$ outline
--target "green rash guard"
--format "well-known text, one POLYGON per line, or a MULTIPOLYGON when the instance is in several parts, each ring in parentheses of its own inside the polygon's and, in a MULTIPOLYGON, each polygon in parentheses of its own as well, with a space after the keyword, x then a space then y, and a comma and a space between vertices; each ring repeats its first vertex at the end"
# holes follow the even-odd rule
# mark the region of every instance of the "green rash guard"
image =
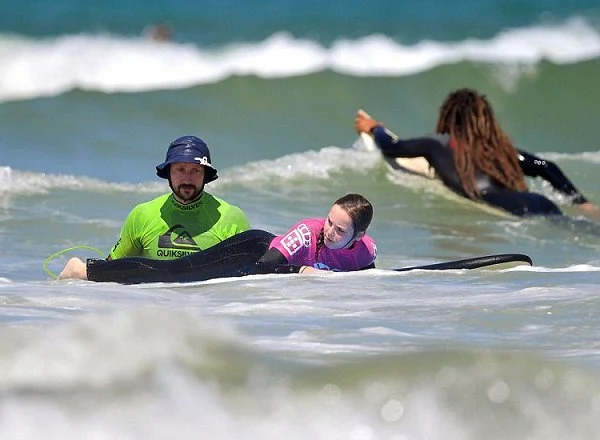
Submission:
POLYGON ((200 199, 192 203, 184 205, 176 201, 172 192, 135 206, 125 221, 119 239, 110 252, 110 258, 115 259, 132 256, 138 256, 160 260, 170 260, 191 254, 197 251, 209 248, 226 239, 249 229, 249 221, 242 210, 208 193, 204 192, 200 199))

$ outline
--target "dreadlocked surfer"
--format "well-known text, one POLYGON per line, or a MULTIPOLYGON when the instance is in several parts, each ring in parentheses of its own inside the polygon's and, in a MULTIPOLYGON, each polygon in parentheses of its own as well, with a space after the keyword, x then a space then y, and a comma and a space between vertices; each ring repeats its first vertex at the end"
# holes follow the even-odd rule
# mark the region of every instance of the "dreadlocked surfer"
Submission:
POLYGON ((359 111, 355 120, 355 128, 359 134, 363 132, 371 134, 384 156, 392 157, 424 157, 443 183, 457 194, 472 200, 484 202, 518 216, 541 215, 562 215, 561 210, 550 200, 542 195, 528 191, 525 176, 540 177, 550 183, 555 189, 569 198, 571 203, 587 214, 600 217, 600 210, 586 199, 555 164, 524 151, 516 149, 495 118, 493 110, 486 97, 471 89, 459 89, 449 94, 441 107, 434 135, 402 140, 385 128, 383 124, 369 117, 366 113, 359 111))

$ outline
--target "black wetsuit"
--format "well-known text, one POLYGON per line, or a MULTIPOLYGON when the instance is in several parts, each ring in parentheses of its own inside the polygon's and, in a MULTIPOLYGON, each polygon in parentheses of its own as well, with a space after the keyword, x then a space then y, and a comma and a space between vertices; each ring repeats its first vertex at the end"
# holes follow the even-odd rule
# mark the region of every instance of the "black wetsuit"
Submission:
POLYGON ((88 259, 86 264, 88 280, 92 281, 113 282, 128 284, 155 282, 191 282, 226 277, 238 277, 253 274, 281 273, 299 273, 301 266, 288 264, 285 260, 269 258, 265 260, 260 258, 268 251, 271 240, 276 236, 269 232, 256 229, 252 229, 235 235, 214 246, 177 259, 169 260, 156 260, 143 257, 126 257, 112 260, 96 259, 88 259))
MULTIPOLYGON (((439 134, 402 140, 395 137, 383 127, 379 126, 372 129, 372 134, 376 143, 386 157, 424 157, 435 171, 438 178, 449 188, 461 196, 468 197, 461 182, 454 163, 454 154, 450 144, 452 139, 446 134, 439 134)), ((540 194, 529 192, 522 192, 510 190, 502 186, 499 182, 487 175, 477 170, 476 175, 476 185, 481 195, 481 199, 489 204, 503 209, 517 216, 538 215, 562 215, 561 210, 551 200, 540 194)), ((554 163, 540 158, 518 149, 519 161, 524 174, 531 177, 540 177, 547 181, 558 191, 567 196, 571 197, 573 204, 587 203, 587 199, 582 195, 554 163)))

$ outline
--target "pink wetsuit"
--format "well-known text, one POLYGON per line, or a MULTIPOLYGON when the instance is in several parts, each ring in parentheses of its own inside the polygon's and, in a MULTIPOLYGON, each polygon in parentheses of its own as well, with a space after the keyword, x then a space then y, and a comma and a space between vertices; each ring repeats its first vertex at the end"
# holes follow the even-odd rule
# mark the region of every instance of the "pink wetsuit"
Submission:
POLYGON ((325 222, 325 218, 303 219, 295 225, 285 234, 274 238, 269 247, 279 250, 287 260, 289 264, 311 266, 316 268, 337 271, 353 271, 363 269, 374 263, 376 256, 376 246, 372 238, 367 235, 357 241, 348 249, 329 249, 323 244, 317 254, 317 243, 325 222))

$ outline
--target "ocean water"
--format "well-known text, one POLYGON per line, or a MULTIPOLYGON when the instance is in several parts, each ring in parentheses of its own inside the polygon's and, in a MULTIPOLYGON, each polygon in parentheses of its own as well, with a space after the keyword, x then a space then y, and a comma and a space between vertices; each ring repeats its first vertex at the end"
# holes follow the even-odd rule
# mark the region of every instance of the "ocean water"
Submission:
MULTIPOLYGON (((362 107, 403 137, 431 133, 439 106, 448 91, 468 85, 486 94, 516 145, 556 162, 590 200, 600 205, 598 116, 600 108, 600 6, 591 0, 452 1, 256 1, 200 0, 89 2, 66 0, 23 2, 6 0, 0 4, 0 392, 0 439, 342 439, 346 440, 481 439, 598 439, 600 406, 600 224, 585 220, 543 182, 530 180, 530 186, 556 201, 572 217, 567 222, 501 217, 455 199, 413 176, 392 176, 378 155, 363 149, 353 128, 354 113, 362 107), (325 215, 334 199, 349 192, 361 192, 374 204, 376 214, 369 232, 378 243, 378 270, 348 274, 261 276, 186 284, 123 285, 55 280, 43 269, 46 258, 69 247, 86 245, 107 254, 132 206, 169 190, 153 173, 172 139, 189 133, 199 136, 209 144, 220 178, 205 189, 245 209, 253 226, 280 234, 299 218, 325 215), (395 272, 391 269, 498 253, 529 254, 535 266, 499 270, 395 272), (173 32, 169 42, 148 39, 149 25, 166 22, 173 32)), ((47 270, 58 273, 68 256, 93 257, 96 252, 82 248, 49 260, 47 270)))

